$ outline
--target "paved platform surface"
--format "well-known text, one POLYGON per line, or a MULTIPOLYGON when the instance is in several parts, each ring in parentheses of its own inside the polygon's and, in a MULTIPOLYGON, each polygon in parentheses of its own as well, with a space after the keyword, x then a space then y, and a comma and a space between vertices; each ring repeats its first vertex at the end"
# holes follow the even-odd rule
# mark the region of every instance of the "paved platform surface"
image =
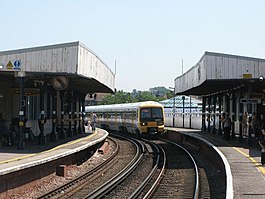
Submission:
POLYGON ((44 145, 40 145, 35 141, 29 141, 27 142, 24 150, 17 150, 17 146, 0 146, 0 175, 2 175, 19 170, 31 167, 40 164, 46 163, 55 159, 69 155, 75 153, 98 143, 106 139, 109 133, 103 130, 97 129, 95 133, 91 134, 82 134, 76 135, 72 137, 68 137, 64 139, 59 139, 55 142, 48 142, 44 145))
POLYGON ((233 199, 265 199, 265 166, 261 164, 261 152, 259 146, 257 145, 250 147, 247 144, 247 139, 244 137, 243 142, 239 142, 238 137, 233 140, 225 140, 219 135, 199 131, 190 129, 174 128, 166 128, 180 132, 191 133, 197 136, 201 137, 214 145, 221 151, 226 158, 230 166, 231 171, 232 175, 233 193, 233 199))

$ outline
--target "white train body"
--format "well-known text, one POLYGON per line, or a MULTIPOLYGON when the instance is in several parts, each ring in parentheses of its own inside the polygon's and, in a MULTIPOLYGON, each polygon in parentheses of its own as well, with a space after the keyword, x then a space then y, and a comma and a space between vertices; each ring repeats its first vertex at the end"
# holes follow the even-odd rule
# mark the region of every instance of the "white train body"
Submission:
POLYGON ((88 120, 92 118, 89 116, 93 113, 97 115, 97 119, 96 126, 109 130, 127 132, 135 134, 155 134, 164 132, 164 126, 165 122, 164 109, 160 103, 151 101, 144 102, 131 103, 119 104, 108 105, 88 106, 85 107, 86 116, 88 120))

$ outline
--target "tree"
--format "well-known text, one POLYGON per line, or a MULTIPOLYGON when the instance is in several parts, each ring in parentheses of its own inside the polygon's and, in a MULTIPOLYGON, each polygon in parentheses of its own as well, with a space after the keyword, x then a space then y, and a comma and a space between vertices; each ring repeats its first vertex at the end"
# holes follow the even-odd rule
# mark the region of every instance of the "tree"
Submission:
POLYGON ((142 101, 158 101, 156 97, 157 96, 155 96, 151 93, 148 91, 142 91, 144 92, 140 92, 140 94, 136 96, 137 101, 141 102, 142 101))
POLYGON ((161 101, 167 98, 170 92, 170 90, 169 90, 164 87, 153 87, 155 88, 150 88, 149 91, 138 91, 135 89, 134 88, 132 93, 126 92, 125 92, 122 90, 115 92, 115 94, 111 94, 106 96, 100 104, 114 104, 129 103, 147 101, 161 101))
POLYGON ((123 92, 121 89, 121 91, 117 91, 113 96, 113 94, 107 95, 107 96, 103 98, 102 102, 99 104, 115 104, 128 103, 137 102, 137 100, 131 96, 131 94, 127 92, 123 92))

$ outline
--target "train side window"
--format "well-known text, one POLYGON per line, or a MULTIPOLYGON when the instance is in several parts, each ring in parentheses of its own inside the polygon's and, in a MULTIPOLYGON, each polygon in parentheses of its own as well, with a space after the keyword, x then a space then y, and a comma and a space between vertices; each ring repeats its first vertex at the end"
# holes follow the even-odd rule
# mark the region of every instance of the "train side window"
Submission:
POLYGON ((126 115, 126 119, 131 119, 132 117, 132 112, 127 112, 126 115))
POLYGON ((122 118, 122 113, 120 112, 117 113, 117 118, 120 119, 122 118))

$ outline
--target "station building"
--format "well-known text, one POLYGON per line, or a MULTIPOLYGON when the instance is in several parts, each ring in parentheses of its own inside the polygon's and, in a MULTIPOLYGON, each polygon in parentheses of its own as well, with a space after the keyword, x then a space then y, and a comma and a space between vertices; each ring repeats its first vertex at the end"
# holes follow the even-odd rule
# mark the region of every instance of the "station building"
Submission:
POLYGON ((113 93, 115 75, 105 63, 93 52, 80 42, 67 43, 30 48, 0 52, 0 114, 1 120, 7 122, 9 129, 16 132, 18 141, 18 148, 24 149, 24 144, 23 140, 29 136, 24 130, 29 129, 32 134, 39 137, 39 144, 45 144, 48 139, 54 140, 82 132, 82 124, 83 120, 82 110, 84 110, 84 101, 87 94, 91 97, 96 98, 96 93, 113 93))
POLYGON ((250 118, 254 112, 258 115, 265 114, 265 59, 225 54, 210 52, 205 52, 204 54, 197 64, 191 68, 185 73, 176 78, 174 82, 175 84, 174 91, 175 95, 183 95, 187 96, 194 95, 202 97, 202 118, 201 127, 204 131, 208 129, 207 117, 210 117, 213 122, 213 126, 210 131, 221 130, 221 114, 225 112, 229 113, 233 121, 233 131, 241 132, 241 122, 243 113, 248 111, 250 118))

